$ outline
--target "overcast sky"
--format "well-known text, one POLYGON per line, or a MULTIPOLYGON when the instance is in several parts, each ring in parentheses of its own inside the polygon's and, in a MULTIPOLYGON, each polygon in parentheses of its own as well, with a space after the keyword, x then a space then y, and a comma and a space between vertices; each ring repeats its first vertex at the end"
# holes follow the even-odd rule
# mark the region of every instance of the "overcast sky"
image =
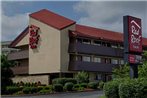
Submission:
POLYGON ((147 37, 147 1, 135 1, 137 2, 131 1, 105 1, 95 1, 89 2, 91 1, 86 2, 82 1, 81 2, 77 1, 69 2, 53 2, 49 1, 43 2, 32 2, 34 1, 28 2, 12 2, 8 1, 6 2, 2 2, 2 40, 5 41, 10 40, 14 40, 25 28, 28 24, 29 19, 28 14, 37 11, 41 9, 47 9, 71 19, 75 20, 78 24, 82 24, 91 26, 103 29, 111 30, 112 31, 123 32, 123 16, 126 15, 131 15, 142 19, 142 27, 143 37, 147 37))

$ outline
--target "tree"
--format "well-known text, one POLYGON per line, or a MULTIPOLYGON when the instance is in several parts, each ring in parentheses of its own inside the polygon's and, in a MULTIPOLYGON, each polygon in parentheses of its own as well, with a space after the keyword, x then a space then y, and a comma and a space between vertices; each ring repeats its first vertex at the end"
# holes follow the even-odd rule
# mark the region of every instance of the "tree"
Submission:
MULTIPOLYGON (((114 68, 112 72, 113 73, 113 77, 114 79, 117 78, 124 78, 129 77, 129 66, 130 65, 126 64, 122 66, 121 66, 118 68, 114 68)), ((147 79, 147 52, 146 50, 143 54, 142 58, 143 62, 143 63, 141 66, 140 64, 138 70, 139 78, 144 77, 146 77, 147 79)))
POLYGON ((81 71, 83 72, 78 72, 78 73, 75 78, 77 79, 78 83, 88 83, 89 81, 89 76, 87 72, 81 71))
POLYGON ((147 79, 147 51, 145 51, 143 55, 143 64, 139 66, 139 77, 146 77, 147 79))
POLYGON ((13 71, 9 68, 12 67, 13 67, 15 63, 13 61, 9 61, 7 60, 7 56, 5 55, 1 55, 1 90, 2 94, 6 92, 5 91, 6 86, 8 86, 12 84, 12 83, 11 77, 15 76, 13 74, 13 71))
POLYGON ((112 72, 113 74, 113 78, 124 78, 129 77, 129 66, 130 65, 127 64, 119 66, 119 68, 114 68, 112 72))

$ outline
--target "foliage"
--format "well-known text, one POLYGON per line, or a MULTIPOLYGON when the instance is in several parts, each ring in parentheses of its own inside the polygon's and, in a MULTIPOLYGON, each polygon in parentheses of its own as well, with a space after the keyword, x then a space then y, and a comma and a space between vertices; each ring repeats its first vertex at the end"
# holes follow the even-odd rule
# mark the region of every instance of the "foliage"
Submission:
POLYGON ((24 87, 22 91, 23 91, 24 94, 31 94, 29 93, 33 94, 31 93, 37 93, 38 92, 38 88, 36 87, 24 87))
POLYGON ((12 94, 17 92, 23 89, 19 87, 9 86, 5 88, 7 89, 6 90, 7 94, 12 94))
POLYGON ((89 77, 87 72, 81 71, 83 72, 78 72, 77 76, 76 74, 76 78, 78 82, 79 83, 88 83, 89 81, 89 77))
POLYGON ((87 83, 82 83, 81 82, 80 87, 87 88, 87 83))
POLYGON ((57 79, 53 79, 52 84, 60 84, 65 85, 65 83, 69 82, 73 82, 71 83, 75 84, 77 83, 77 80, 73 78, 55 78, 57 79))
POLYGON ((147 98, 147 79, 143 78, 145 79, 134 79, 126 81, 120 84, 119 89, 119 94, 120 98, 147 98))
MULTIPOLYGON (((124 78, 129 77, 129 66, 130 65, 126 64, 122 66, 121 66, 118 68, 114 68, 113 71, 113 76, 114 80, 116 78, 124 78)), ((146 72, 147 68, 147 51, 144 51, 142 58, 143 60, 143 64, 141 65, 139 65, 138 72, 140 78, 145 77, 147 78, 147 70, 146 72)))
POLYGON ((104 83, 105 82, 101 81, 99 83, 99 88, 102 89, 103 89, 104 83))
POLYGON ((76 89, 78 89, 80 86, 80 84, 74 84, 73 88, 76 89))
POLYGON ((88 82, 88 87, 93 89, 97 89, 98 85, 98 83, 96 82, 90 82, 89 84, 88 82))
POLYGON ((58 92, 62 92, 63 90, 63 85, 61 84, 53 84, 53 87, 54 91, 58 92))
POLYGON ((48 85, 48 86, 43 87, 43 89, 48 90, 52 90, 53 88, 53 86, 52 85, 48 85))
POLYGON ((127 64, 119 66, 119 68, 114 68, 113 71, 113 76, 114 80, 116 78, 124 78, 129 77, 129 66, 130 65, 127 64))
POLYGON ((70 91, 74 90, 73 89, 73 85, 75 85, 71 82, 67 82, 64 86, 65 90, 70 91))
POLYGON ((11 77, 15 76, 13 74, 13 71, 9 68, 12 67, 14 64, 14 62, 10 61, 7 60, 7 56, 3 55, 1 55, 1 93, 4 94, 6 90, 6 86, 9 86, 13 84, 11 78, 11 77))
POLYGON ((109 98, 119 98, 118 89, 119 85, 119 81, 112 81, 105 83, 104 88, 104 92, 106 97, 109 98))
POLYGON ((47 94, 53 92, 51 90, 47 90, 43 89, 38 92, 41 94, 47 94))

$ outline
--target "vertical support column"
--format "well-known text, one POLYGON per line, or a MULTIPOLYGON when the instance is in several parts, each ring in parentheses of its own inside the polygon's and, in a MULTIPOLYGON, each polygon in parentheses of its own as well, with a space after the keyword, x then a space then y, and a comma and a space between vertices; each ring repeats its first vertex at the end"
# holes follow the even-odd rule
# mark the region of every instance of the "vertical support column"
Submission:
POLYGON ((131 64, 130 67, 130 78, 138 78, 138 66, 133 64, 131 64))

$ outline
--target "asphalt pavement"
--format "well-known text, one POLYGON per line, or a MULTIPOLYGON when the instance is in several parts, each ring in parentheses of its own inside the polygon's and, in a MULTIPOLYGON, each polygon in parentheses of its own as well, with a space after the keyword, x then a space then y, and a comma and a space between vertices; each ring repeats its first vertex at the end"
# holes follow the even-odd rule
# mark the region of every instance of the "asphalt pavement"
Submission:
POLYGON ((28 95, 24 96, 4 96, 1 98, 100 98, 98 97, 103 95, 103 92, 101 91, 91 91, 89 92, 83 92, 69 93, 60 93, 56 94, 42 95, 37 95, 31 96, 33 95, 30 96, 26 96, 28 95))

